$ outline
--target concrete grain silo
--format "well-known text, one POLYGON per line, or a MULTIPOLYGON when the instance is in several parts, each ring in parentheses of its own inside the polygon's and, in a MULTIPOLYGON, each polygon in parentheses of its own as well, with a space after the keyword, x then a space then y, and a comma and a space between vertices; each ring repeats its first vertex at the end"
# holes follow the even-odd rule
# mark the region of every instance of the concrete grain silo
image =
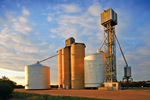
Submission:
POLYGON ((25 89, 49 89, 50 87, 50 68, 42 65, 43 64, 32 64, 34 65, 29 65, 25 66, 25 89))
POLYGON ((85 50, 85 45, 82 43, 73 43, 71 46, 71 85, 72 89, 83 89, 84 87, 84 64, 85 50))
POLYGON ((62 49, 62 78, 63 88, 69 89, 70 87, 71 89, 71 78, 70 80, 71 76, 71 72, 70 69, 71 71, 70 67, 71 69, 70 62, 70 47, 65 47, 63 48, 62 49))
POLYGON ((85 84, 85 88, 97 88, 99 86, 104 82, 105 76, 104 60, 104 53, 100 52, 102 53, 98 53, 87 56, 84 58, 84 70, 85 84))
POLYGON ((63 84, 62 86, 62 49, 61 49, 57 51, 58 55, 58 79, 59 85, 58 83, 59 88, 62 88, 63 84))

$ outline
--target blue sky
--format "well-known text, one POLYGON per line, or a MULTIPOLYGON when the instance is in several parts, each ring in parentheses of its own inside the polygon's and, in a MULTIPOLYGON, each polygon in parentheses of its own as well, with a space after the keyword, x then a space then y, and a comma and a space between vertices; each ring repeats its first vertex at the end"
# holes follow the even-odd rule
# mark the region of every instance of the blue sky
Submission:
MULTIPOLYGON (((150 80, 150 41, 149 36, 150 38, 150 8, 150 4, 149 0, 0 0, 0 64, 0 77, 4 75, 15 81, 19 84, 24 84, 24 66, 31 64, 36 63, 37 60, 41 60, 58 53, 56 51, 65 46, 65 40, 70 37, 74 37, 76 40, 76 42, 80 42, 85 43, 86 47, 86 56, 95 53, 102 43, 104 39, 103 30, 100 19, 100 13, 109 8, 112 8, 118 15, 118 25, 116 25, 116 33, 129 65, 132 67, 132 76, 135 81, 144 80, 150 80)), ((57 70, 58 72, 57 63, 57 57, 42 63, 43 64, 49 66, 51 69, 51 84, 57 84, 58 80, 57 70)), ((118 80, 121 80, 123 76, 123 68, 125 64, 122 57, 117 45, 117 70, 118 80)))

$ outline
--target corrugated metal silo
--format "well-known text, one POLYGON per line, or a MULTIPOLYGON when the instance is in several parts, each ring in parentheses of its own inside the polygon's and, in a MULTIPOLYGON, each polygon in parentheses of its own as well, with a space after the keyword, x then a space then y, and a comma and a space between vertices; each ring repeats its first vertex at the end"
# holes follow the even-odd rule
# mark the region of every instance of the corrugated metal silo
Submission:
POLYGON ((58 76, 59 88, 62 88, 62 50, 57 51, 58 53, 58 76))
POLYGON ((32 64, 34 65, 29 65, 25 66, 25 89, 49 89, 50 87, 50 68, 42 65, 40 64, 32 64))
POLYGON ((95 53, 97 54, 93 54, 85 57, 84 60, 84 67, 85 83, 85 88, 97 88, 97 86, 98 86, 102 83, 104 82, 105 76, 104 60, 104 53, 95 53))
POLYGON ((85 50, 85 45, 82 43, 73 43, 71 46, 71 85, 72 89, 83 89, 84 87, 84 64, 85 50))
POLYGON ((70 47, 65 47, 63 48, 62 49, 62 78, 63 88, 67 88, 67 89, 71 87, 71 78, 70 80, 71 76, 70 69, 71 71, 70 67, 71 69, 70 62, 70 47))

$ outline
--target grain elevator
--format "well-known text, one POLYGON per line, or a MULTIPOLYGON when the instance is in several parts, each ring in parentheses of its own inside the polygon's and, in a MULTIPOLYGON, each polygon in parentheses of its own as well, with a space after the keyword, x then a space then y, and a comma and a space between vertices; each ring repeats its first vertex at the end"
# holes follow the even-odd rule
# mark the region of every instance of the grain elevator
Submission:
POLYGON ((85 49, 85 44, 83 43, 75 43, 75 39, 72 37, 68 39, 65 42, 65 47, 57 51, 58 55, 58 74, 59 88, 68 89, 83 89, 84 87, 84 65, 85 49))
POLYGON ((115 25, 117 25, 117 14, 114 10, 110 8, 110 9, 106 10, 105 9, 103 13, 101 13, 101 25, 103 25, 104 31, 104 40, 101 46, 98 50, 97 53, 89 55, 85 57, 85 47, 86 47, 84 43, 76 43, 74 38, 70 37, 69 39, 65 40, 65 47, 64 47, 57 51, 58 54, 37 62, 36 64, 25 66, 25 80, 26 84, 25 89, 49 89, 50 87, 50 68, 42 65, 40 63, 56 56, 58 56, 58 85, 59 89, 75 89, 94 88, 110 90, 119 90, 120 88, 119 84, 117 81, 116 57, 116 42, 117 42, 122 55, 126 64, 126 66, 124 69, 124 78, 122 79, 127 79, 127 83, 131 77, 131 67, 129 67, 126 60, 118 40, 116 35, 115 32, 115 25))

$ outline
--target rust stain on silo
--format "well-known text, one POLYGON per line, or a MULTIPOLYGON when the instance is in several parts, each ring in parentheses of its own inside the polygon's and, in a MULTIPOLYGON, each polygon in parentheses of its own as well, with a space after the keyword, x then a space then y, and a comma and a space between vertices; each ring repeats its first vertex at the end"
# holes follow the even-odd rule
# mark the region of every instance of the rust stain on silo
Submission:
POLYGON ((84 64, 85 50, 85 45, 82 43, 75 43, 71 45, 71 85, 72 89, 83 89, 84 87, 84 64))
POLYGON ((70 73, 70 67, 71 69, 70 64, 70 47, 65 47, 63 48, 62 49, 62 78, 63 88, 64 88, 68 89, 72 87, 70 87, 71 85, 71 81, 70 83, 71 78, 70 73))

